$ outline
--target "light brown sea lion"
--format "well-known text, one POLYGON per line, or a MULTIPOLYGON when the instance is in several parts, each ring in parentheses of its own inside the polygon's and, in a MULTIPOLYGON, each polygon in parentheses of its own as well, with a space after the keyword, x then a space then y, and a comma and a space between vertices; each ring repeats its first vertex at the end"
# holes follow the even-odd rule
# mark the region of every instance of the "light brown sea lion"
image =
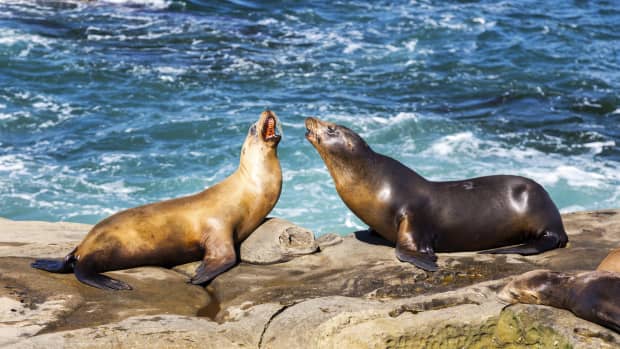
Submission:
POLYGON ((598 271, 607 271, 620 273, 620 248, 611 251, 604 259, 597 268, 598 271))
POLYGON ((546 305, 569 310, 579 317, 599 324, 620 333, 620 274, 606 271, 594 271, 578 273, 564 273, 547 270, 534 270, 519 276, 504 287, 498 296, 502 301, 510 303, 524 303, 546 305))
POLYGON ((282 183, 281 167, 277 155, 277 147, 282 137, 277 134, 278 119, 272 111, 265 111, 249 130, 241 151, 239 167, 234 173, 219 183, 197 194, 133 208, 114 214, 95 225, 80 244, 62 260, 36 260, 32 267, 58 273, 74 273, 79 281, 98 288, 114 290, 132 289, 127 283, 99 274, 103 272, 148 265, 169 267, 202 259, 191 282, 195 284, 204 283, 232 267, 237 259, 235 245, 244 240, 264 219, 279 199, 282 183))
POLYGON ((435 252, 470 251, 498 248, 484 253, 516 253, 524 255, 536 254, 559 247, 564 247, 568 241, 558 209, 542 186, 530 179, 516 176, 491 176, 468 179, 460 181, 438 182, 429 181, 396 160, 374 152, 360 136, 348 128, 314 118, 306 118, 306 137, 319 153, 333 178, 338 193, 349 209, 381 236, 396 244, 396 255, 399 260, 411 263, 423 269, 431 271, 437 270, 435 252), (519 243, 523 245, 511 247, 497 248, 519 243))

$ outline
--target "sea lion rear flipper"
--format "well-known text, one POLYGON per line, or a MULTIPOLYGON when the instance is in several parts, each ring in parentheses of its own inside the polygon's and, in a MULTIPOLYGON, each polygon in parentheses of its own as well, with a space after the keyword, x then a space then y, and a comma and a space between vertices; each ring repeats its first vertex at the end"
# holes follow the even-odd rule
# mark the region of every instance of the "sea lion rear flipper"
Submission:
POLYGON ((32 263, 31 262, 31 267, 55 273, 68 273, 73 271, 72 266, 66 263, 64 259, 39 259, 32 263))
POLYGON ((202 262, 196 270, 196 274, 189 280, 193 284, 202 284, 209 281, 215 277, 231 268, 235 265, 237 260, 232 237, 229 240, 228 236, 232 236, 232 234, 226 234, 222 236, 218 236, 218 234, 210 233, 205 236, 203 244, 206 252, 202 262))
POLYGON ((89 267, 87 263, 80 263, 79 261, 75 268, 75 275, 78 280, 83 283, 94 287, 106 290, 132 290, 132 287, 128 284, 122 281, 115 279, 109 277, 98 273, 94 271, 89 267))
POLYGON ((31 263, 31 267, 55 273, 68 273, 73 272, 74 268, 75 259, 74 254, 77 249, 73 249, 69 254, 62 259, 39 259, 34 261, 36 262, 31 263))
POLYGON ((562 247, 561 239, 559 235, 548 230, 537 239, 520 245, 493 249, 489 250, 481 251, 478 253, 487 254, 519 254, 525 256, 538 254, 555 248, 562 247))
POLYGON ((438 266, 436 262, 437 258, 434 253, 433 249, 429 243, 420 238, 420 234, 416 234, 410 221, 412 216, 404 214, 399 225, 396 247, 396 257, 401 261, 410 263, 421 269, 428 271, 438 271, 438 266))

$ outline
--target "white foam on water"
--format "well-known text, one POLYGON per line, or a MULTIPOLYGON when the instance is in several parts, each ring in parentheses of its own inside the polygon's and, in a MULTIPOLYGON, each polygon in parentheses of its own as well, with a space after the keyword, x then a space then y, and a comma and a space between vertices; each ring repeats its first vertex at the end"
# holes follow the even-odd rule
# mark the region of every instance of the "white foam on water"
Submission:
POLYGON ((327 175, 329 174, 326 168, 307 168, 293 169, 289 168, 283 170, 283 180, 289 182, 287 181, 292 181, 295 179, 299 179, 299 177, 314 177, 318 175, 321 176, 327 175))
POLYGON ((164 66, 160 66, 153 69, 160 73, 165 74, 178 75, 183 74, 187 72, 187 69, 178 67, 164 66))
POLYGON ((28 45, 17 55, 23 57, 27 56, 30 52, 35 46, 41 46, 50 49, 51 45, 55 40, 43 37, 39 35, 21 32, 11 29, 0 28, 0 47, 2 45, 11 47, 20 44, 24 44, 28 45))
POLYGON ((410 52, 411 52, 415 51, 418 41, 417 39, 414 39, 404 43, 405 48, 410 52))
POLYGON ((347 43, 345 49, 344 47, 343 53, 348 54, 354 53, 356 51, 362 49, 363 45, 359 43, 354 43, 350 42, 352 43, 347 43))
POLYGON ((363 226, 359 220, 352 212, 348 211, 347 210, 344 220, 343 224, 348 228, 360 229, 365 229, 368 227, 363 226))
POLYGON ((598 103, 594 103, 589 100, 588 98, 584 98, 581 103, 577 104, 579 105, 596 108, 602 108, 602 105, 598 103))
MULTIPOLYGON (((591 156, 594 154, 563 155, 554 153, 548 154, 532 148, 516 146, 510 146, 497 141, 483 140, 475 136, 473 132, 462 132, 442 137, 434 142, 420 154, 428 158, 438 158, 444 161, 462 164, 466 162, 481 168, 492 167, 494 173, 507 173, 518 174, 532 178, 544 185, 555 185, 562 181, 575 188, 616 189, 613 183, 620 184, 620 171, 618 171, 618 164, 598 161, 591 156)), ((607 147, 612 143, 601 142, 607 147)), ((592 148, 597 148, 601 144, 594 144, 592 148)))
POLYGON ((560 212, 564 214, 565 213, 575 212, 580 211, 586 210, 586 208, 582 206, 578 205, 568 205, 570 206, 565 206, 567 207, 560 208, 560 212))
POLYGON ((5 121, 14 120, 15 118, 15 116, 13 114, 1 113, 0 114, 0 120, 7 120, 5 121))
MULTIPOLYGON (((278 216, 290 218, 302 217, 312 211, 312 209, 311 208, 301 207, 290 207, 286 208, 278 207, 273 210, 272 215, 274 216, 278 216)), ((320 210, 315 210, 313 211, 317 211, 313 213, 319 213, 320 210)))
POLYGON ((276 19, 272 18, 268 18, 260 20, 257 23, 260 25, 264 25, 266 26, 278 24, 278 22, 276 19))
POLYGON ((562 165, 555 167, 541 167, 521 170, 521 172, 525 174, 529 177, 534 178, 543 185, 554 185, 564 179, 568 185, 575 187, 586 187, 601 188, 605 186, 608 178, 604 175, 592 171, 588 171, 574 166, 566 165, 562 165))
MULTIPOLYGON (((71 221, 74 217, 85 216, 100 216, 104 217, 109 216, 113 214, 122 210, 122 208, 118 207, 108 207, 97 205, 72 204, 73 208, 69 212, 62 216, 62 220, 71 221)), ((69 203, 64 202, 65 206, 69 203)))
POLYGON ((410 121, 416 121, 416 123, 419 119, 419 116, 417 114, 409 112, 399 112, 394 116, 386 118, 380 118, 376 117, 372 119, 375 121, 386 125, 394 125, 399 124, 403 122, 410 121))
POLYGON ((12 154, 6 155, 0 155, 0 172, 12 172, 12 174, 18 173, 22 174, 26 173, 26 161, 31 160, 30 158, 24 159, 12 154))
POLYGON ((234 57, 232 63, 222 71, 229 73, 234 73, 243 72, 247 73, 252 72, 258 72, 263 70, 262 66, 245 58, 241 57, 234 57))
POLYGON ((91 41, 95 41, 112 40, 125 41, 127 40, 127 36, 123 34, 113 35, 109 35, 91 34, 87 34, 87 40, 91 41))
POLYGON ((115 154, 105 153, 107 154, 102 154, 99 158, 99 162, 101 165, 105 165, 125 162, 125 160, 138 158, 139 157, 135 154, 127 154, 123 153, 119 154, 115 154))
POLYGON ((108 4, 119 5, 134 6, 147 7, 151 9, 165 9, 169 7, 172 1, 168 0, 98 0, 97 2, 100 4, 108 4))
POLYGON ((429 149, 425 151, 436 155, 443 156, 450 155, 456 152, 465 152, 469 153, 476 150, 480 147, 480 140, 475 137, 472 132, 463 132, 455 134, 442 137, 439 141, 435 142, 429 149))
POLYGON ((416 122, 420 120, 420 116, 418 114, 409 112, 400 112, 395 115, 386 117, 381 115, 366 115, 360 116, 348 114, 342 114, 328 113, 327 115, 319 117, 320 119, 336 123, 344 123, 350 125, 354 125, 355 128, 360 128, 364 131, 367 131, 369 127, 374 127, 379 125, 388 126, 396 126, 409 121, 414 121, 416 122))
POLYGON ((137 187, 130 187, 126 186, 124 180, 119 180, 110 182, 98 185, 96 186, 100 189, 105 193, 128 198, 128 194, 131 194, 135 192, 141 191, 144 189, 137 187))
POLYGON ((603 142, 592 142, 583 144, 584 147, 591 149, 592 153, 595 154, 599 154, 607 147, 612 147, 616 146, 616 142, 614 141, 605 141, 603 142))

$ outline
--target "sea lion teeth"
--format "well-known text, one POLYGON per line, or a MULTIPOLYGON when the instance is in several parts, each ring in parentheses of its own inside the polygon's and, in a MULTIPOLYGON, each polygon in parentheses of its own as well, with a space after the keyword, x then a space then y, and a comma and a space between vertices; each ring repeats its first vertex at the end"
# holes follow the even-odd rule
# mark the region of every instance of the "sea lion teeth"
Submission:
POLYGON ((273 118, 269 118, 267 121, 267 137, 271 137, 275 135, 275 121, 273 118))

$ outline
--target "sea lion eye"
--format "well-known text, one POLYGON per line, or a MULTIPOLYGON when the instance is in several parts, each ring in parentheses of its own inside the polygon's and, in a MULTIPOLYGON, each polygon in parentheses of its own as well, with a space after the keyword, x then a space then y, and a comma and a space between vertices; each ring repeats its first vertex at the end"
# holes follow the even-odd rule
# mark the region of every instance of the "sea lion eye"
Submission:
POLYGON ((335 135, 336 133, 336 129, 332 126, 328 126, 327 129, 327 133, 330 135, 335 135))
POLYGON ((256 125, 253 125, 250 130, 250 132, 252 135, 256 135, 257 133, 256 129, 256 125))

